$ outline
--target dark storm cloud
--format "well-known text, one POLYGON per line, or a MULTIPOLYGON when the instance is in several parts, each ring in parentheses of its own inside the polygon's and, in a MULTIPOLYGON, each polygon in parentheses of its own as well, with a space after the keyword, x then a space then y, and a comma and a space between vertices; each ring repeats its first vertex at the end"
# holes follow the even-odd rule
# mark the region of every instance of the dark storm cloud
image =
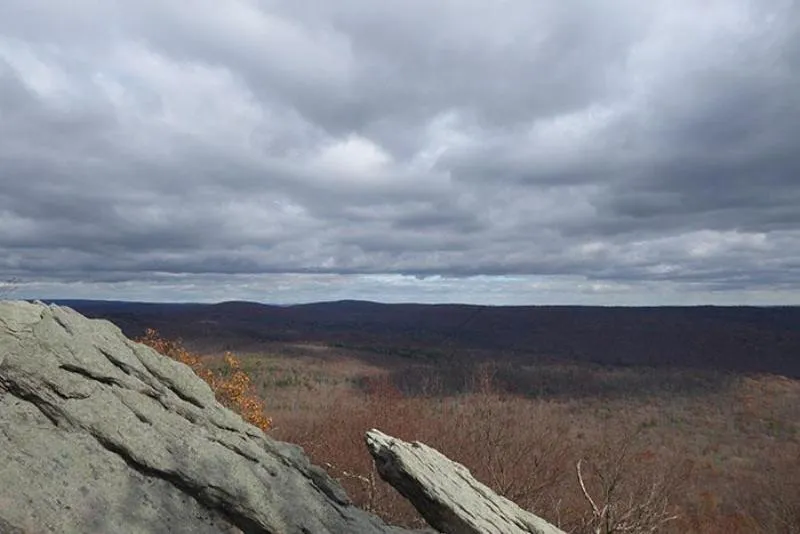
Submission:
MULTIPOLYGON (((800 7, 793 1, 528 2, 318 1, 199 0, 191 5, 150 0, 55 4, 41 0, 10 0, 0 6, 0 274, 46 283, 165 284, 180 280, 200 291, 219 276, 237 275, 244 289, 260 274, 360 275, 365 284, 385 284, 392 273, 414 277, 495 277, 497 291, 520 292, 517 276, 542 276, 532 291, 569 286, 566 279, 589 280, 573 292, 635 291, 667 282, 692 292, 797 291, 800 279, 800 7)), ((312 277, 311 293, 335 282, 312 277)), ((475 284, 492 294, 491 282, 475 284)))

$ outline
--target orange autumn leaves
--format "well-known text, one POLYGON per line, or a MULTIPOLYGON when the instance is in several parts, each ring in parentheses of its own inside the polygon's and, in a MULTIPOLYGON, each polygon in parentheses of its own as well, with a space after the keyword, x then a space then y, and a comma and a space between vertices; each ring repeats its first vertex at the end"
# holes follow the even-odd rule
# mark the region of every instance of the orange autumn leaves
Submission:
POLYGON ((136 340, 152 348, 162 354, 187 365, 210 386, 219 402, 225 406, 239 413, 245 421, 266 431, 272 427, 272 420, 265 413, 265 404, 254 391, 249 375, 241 369, 240 361, 230 353, 225 353, 224 360, 228 368, 226 373, 215 373, 206 367, 200 358, 186 349, 177 341, 163 339, 155 329, 147 329, 144 336, 136 340))

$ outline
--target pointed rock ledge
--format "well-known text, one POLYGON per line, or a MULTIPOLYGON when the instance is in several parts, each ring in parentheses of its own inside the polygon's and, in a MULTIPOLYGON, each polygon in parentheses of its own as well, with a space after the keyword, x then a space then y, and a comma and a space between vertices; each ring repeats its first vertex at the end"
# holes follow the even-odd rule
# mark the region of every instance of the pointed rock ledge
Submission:
POLYGON ((241 533, 307 534, 404 532, 353 506, 342 488, 321 469, 310 464, 300 448, 271 439, 217 402, 210 388, 187 367, 125 338, 117 327, 106 321, 90 320, 68 308, 37 303, 0 301, 0 532, 241 533))
POLYGON ((366 433, 366 442, 381 477, 408 499, 431 526, 445 534, 565 534, 564 532, 540 518, 524 510, 511 501, 494 493, 491 489, 476 480, 464 466, 449 459, 436 450, 418 442, 408 443, 392 437, 373 429, 366 433))

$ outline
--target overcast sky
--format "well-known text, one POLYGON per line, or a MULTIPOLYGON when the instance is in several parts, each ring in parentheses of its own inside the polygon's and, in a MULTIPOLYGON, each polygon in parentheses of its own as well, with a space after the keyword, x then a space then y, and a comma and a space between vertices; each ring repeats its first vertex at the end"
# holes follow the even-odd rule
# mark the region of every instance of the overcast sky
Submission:
POLYGON ((15 295, 24 298, 87 298, 196 301, 242 299, 281 303, 354 298, 382 301, 465 302, 496 304, 800 304, 800 1, 792 0, 115 0, 1 0, 0 5, 0 279, 18 278, 15 295))

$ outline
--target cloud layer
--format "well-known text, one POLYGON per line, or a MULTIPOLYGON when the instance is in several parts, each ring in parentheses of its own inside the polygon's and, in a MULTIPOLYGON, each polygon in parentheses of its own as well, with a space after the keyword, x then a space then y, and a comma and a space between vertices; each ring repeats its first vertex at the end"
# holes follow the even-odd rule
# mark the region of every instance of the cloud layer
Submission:
POLYGON ((554 0, 391 0, 195 1, 190 4, 150 0, 58 3, 42 0, 6 0, 0 4, 0 275, 20 278, 30 295, 202 299, 230 297, 288 301, 351 296, 388 300, 622 302, 771 301, 800 303, 800 6, 794 0, 633 0, 561 2, 554 0))

